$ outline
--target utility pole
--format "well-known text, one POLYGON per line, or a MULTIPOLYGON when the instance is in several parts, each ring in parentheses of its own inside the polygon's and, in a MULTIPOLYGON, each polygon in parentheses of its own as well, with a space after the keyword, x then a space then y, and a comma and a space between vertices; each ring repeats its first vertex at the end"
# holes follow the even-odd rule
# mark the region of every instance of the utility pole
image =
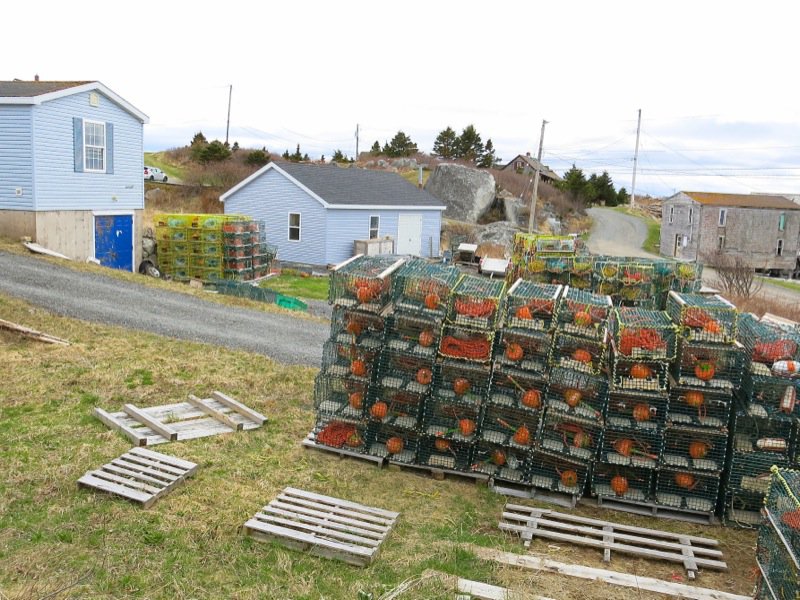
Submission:
POLYGON ((356 141, 356 148, 355 159, 357 162, 359 155, 359 124, 357 124, 356 129, 355 135, 356 141))
POLYGON ((232 83, 229 87, 229 98, 227 118, 225 143, 226 147, 228 146, 229 138, 230 113, 231 107, 232 87, 232 83))
POLYGON ((635 153, 634 157, 633 166, 632 186, 631 193, 631 208, 635 208, 635 195, 636 175, 638 159, 639 144, 641 121, 641 108, 638 111, 638 117, 636 139, 635 153))
POLYGON ((531 199, 531 204, 529 217, 528 232, 529 234, 533 232, 535 211, 537 199, 538 187, 541 169, 541 163, 543 144, 543 140, 545 128, 547 121, 543 119, 540 135, 540 141, 538 151, 533 187, 531 199))

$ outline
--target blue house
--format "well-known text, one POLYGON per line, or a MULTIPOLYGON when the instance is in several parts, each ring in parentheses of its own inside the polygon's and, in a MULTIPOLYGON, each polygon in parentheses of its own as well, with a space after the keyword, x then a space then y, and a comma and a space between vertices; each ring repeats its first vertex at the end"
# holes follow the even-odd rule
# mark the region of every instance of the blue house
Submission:
POLYGON ((273 162, 268 164, 221 196, 227 214, 241 214, 265 221, 268 241, 278 247, 278 258, 285 261, 317 265, 337 264, 354 255, 354 241, 390 238, 394 241, 393 253, 426 257, 439 255, 441 216, 446 207, 439 200, 392 172, 324 165, 273 162))
POLYGON ((143 124, 149 120, 147 116, 101 83, 88 81, 38 81, 0 81, 0 236, 15 238, 28 235, 41 245, 77 260, 95 257, 105 266, 132 271, 141 261, 141 227, 144 204, 143 157, 143 124))

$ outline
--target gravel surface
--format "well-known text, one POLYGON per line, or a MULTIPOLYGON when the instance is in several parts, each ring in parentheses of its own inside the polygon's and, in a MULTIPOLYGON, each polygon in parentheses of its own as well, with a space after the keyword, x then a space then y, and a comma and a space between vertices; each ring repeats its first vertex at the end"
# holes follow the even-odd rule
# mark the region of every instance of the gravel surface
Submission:
POLYGON ((647 236, 647 226, 641 219, 607 208, 594 207, 587 210, 587 214, 593 219, 594 223, 587 245, 590 252, 601 255, 660 258, 658 256, 645 252, 641 247, 647 236))
MULTIPOLYGON (((113 279, 100 274, 79 272, 31 257, 0 252, 0 291, 22 299, 63 316, 146 331, 174 338, 207 343, 260 353, 282 363, 320 367, 323 344, 329 336, 329 325, 306 319, 221 305, 189 295, 161 290, 113 279)), ((321 315, 325 312, 321 304, 313 308, 313 314, 321 315)))

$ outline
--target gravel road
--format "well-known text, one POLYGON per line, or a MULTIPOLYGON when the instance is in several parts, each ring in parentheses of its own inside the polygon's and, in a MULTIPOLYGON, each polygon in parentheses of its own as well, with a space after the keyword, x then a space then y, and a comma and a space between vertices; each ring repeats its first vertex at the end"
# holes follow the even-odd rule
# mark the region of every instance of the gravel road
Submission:
POLYGON ((645 252, 641 247, 647 236, 647 226, 641 219, 607 208, 594 207, 587 210, 587 214, 593 219, 594 223, 587 245, 589 251, 595 254, 611 256, 622 256, 659 258, 658 256, 645 252))
POLYGON ((329 335, 329 326, 315 321, 288 316, 220 305, 193 296, 147 287, 110 278, 101 274, 79 272, 31 257, 0 252, 0 291, 42 307, 58 315, 145 331, 169 337, 212 344, 260 353, 282 363, 319 367, 322 356, 322 347, 329 335))

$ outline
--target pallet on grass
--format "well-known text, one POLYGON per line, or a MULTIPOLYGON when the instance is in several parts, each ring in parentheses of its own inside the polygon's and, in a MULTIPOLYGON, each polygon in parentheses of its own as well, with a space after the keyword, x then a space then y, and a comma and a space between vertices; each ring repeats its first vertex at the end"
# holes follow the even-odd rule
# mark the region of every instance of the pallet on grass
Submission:
POLYGON ((381 545, 392 529, 400 513, 397 513, 295 488, 287 487, 274 499, 243 525, 245 532, 258 541, 273 541, 290 548, 305 551, 317 556, 339 560, 358 566, 367 566, 375 559, 381 545))
POLYGON ((190 394, 186 402, 143 408, 139 408, 132 404, 125 404, 122 412, 109 413, 100 408, 95 408, 94 413, 108 427, 119 430, 138 446, 146 446, 174 441, 180 441, 243 430, 251 430, 259 427, 267 421, 266 417, 219 391, 214 391, 210 398, 200 399, 190 394))
POLYGON ((605 562, 610 562, 612 551, 648 558, 682 563, 690 579, 694 579, 697 571, 701 568, 727 570, 717 540, 625 525, 509 503, 505 506, 499 526, 501 530, 518 533, 528 548, 533 537, 537 537, 603 549, 605 562))
POLYGON ((141 448, 135 447, 126 453, 97 469, 86 472, 78 481, 79 486, 103 491, 120 496, 139 503, 145 508, 150 507, 156 500, 165 495, 195 472, 198 466, 194 463, 141 448))
POLYGON ((599 496, 595 499, 582 498, 580 502, 587 505, 658 518, 705 524, 717 524, 718 520, 714 511, 703 511, 657 504, 649 501, 640 501, 610 496, 599 496))
POLYGON ((341 458, 348 457, 352 457, 375 463, 381 468, 387 460, 384 456, 378 456, 364 453, 363 449, 352 449, 344 446, 340 447, 336 447, 324 444, 317 441, 315 431, 311 431, 302 442, 302 445, 307 448, 324 451, 338 456, 341 458))

